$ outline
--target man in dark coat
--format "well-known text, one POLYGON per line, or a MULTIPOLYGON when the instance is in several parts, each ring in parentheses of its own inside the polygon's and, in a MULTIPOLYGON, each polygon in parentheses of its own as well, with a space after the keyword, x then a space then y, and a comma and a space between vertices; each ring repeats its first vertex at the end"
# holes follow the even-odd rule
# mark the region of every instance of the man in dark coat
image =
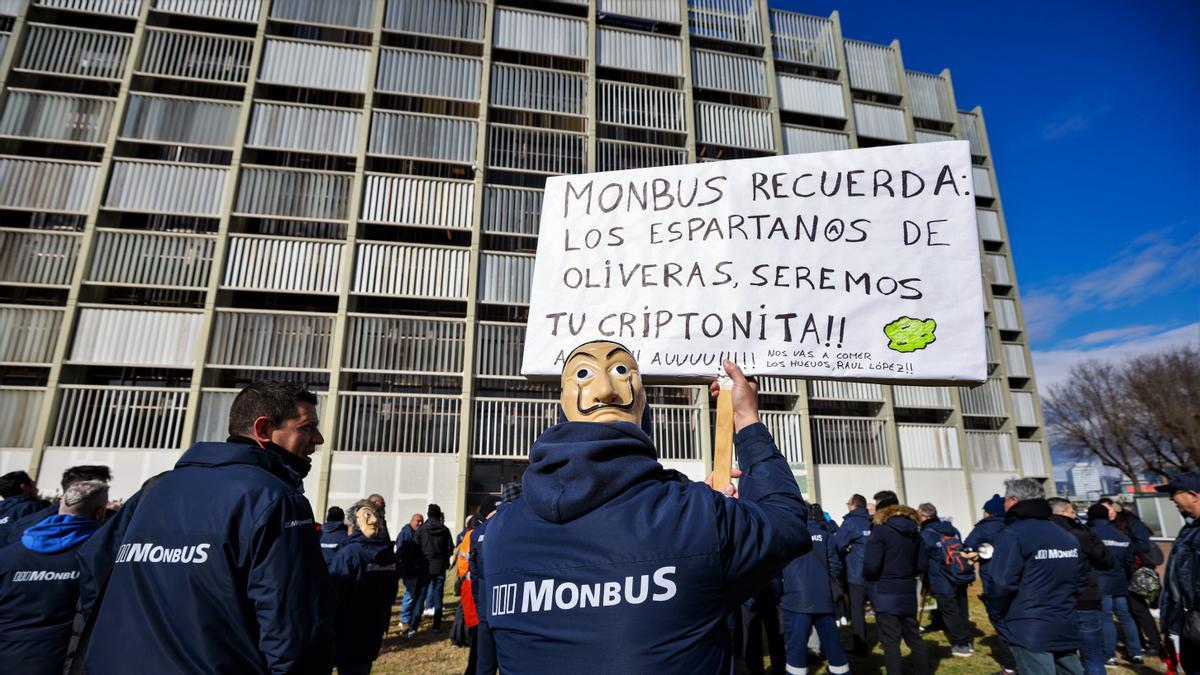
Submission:
POLYGON ((352 534, 335 556, 330 569, 337 609, 335 614, 336 642, 335 662, 339 675, 369 675, 372 664, 377 657, 390 620, 391 610, 398 590, 399 578, 395 553, 381 525, 383 519, 372 500, 362 500, 351 507, 350 524, 352 534))
MULTIPOLYGON (((976 553, 969 555, 978 565, 978 574, 982 587, 981 599, 984 603, 990 623, 996 627, 1001 617, 988 602, 990 583, 988 572, 995 539, 1006 524, 1004 504, 1004 499, 998 494, 994 494, 983 505, 984 517, 976 523, 964 543, 967 549, 976 553)), ((992 655, 1006 673, 1015 672, 1015 663, 1011 651, 1003 638, 998 635, 992 649, 992 655)))
POLYGON ((1093 504, 1087 511, 1089 531, 1102 541, 1116 562, 1110 569, 1099 572, 1097 578, 1101 595, 1104 644, 1106 665, 1117 666, 1116 654, 1117 638, 1115 625, 1112 620, 1114 613, 1122 628, 1127 655, 1131 662, 1140 665, 1143 661, 1139 630, 1130 612, 1127 597, 1134 567, 1134 555, 1133 542, 1129 537, 1117 530, 1109 519, 1115 514, 1103 504, 1093 504))
POLYGON ((302 480, 311 465, 311 456, 324 440, 318 428, 316 396, 297 383, 259 381, 244 388, 233 401, 229 421, 230 437, 225 443, 197 443, 184 453, 174 468, 132 497, 108 525, 123 528, 121 537, 101 539, 117 549, 88 551, 93 558, 114 560, 104 593, 97 601, 95 627, 86 652, 87 673, 176 672, 329 672, 333 640, 328 593, 329 581, 310 504, 301 491, 302 480))
POLYGON ((25 471, 14 471, 0 476, 0 507, 0 538, 5 538, 8 526, 17 520, 34 512, 44 509, 48 506, 48 502, 39 499, 35 483, 25 471))
POLYGON ((1019 672, 1025 674, 1056 673, 1077 674, 1083 671, 1076 651, 1080 648, 1078 626, 1075 612, 1078 595, 1087 588, 1087 571, 1086 562, 1075 537, 1050 521, 1051 511, 1040 480, 1033 478, 1007 479, 1005 503, 1009 522, 996 538, 990 566, 989 602, 1001 618, 996 628, 1010 646, 1019 672))
POLYGON ((783 623, 786 637, 786 673, 805 673, 808 667, 808 642, 810 633, 815 630, 828 663, 828 672, 836 675, 850 672, 848 658, 837 629, 835 618, 834 588, 840 579, 841 561, 832 540, 832 535, 823 525, 824 520, 819 505, 810 505, 809 530, 813 548, 810 553, 796 558, 784 569, 781 603, 783 623))
POLYGON ((400 569, 400 575, 404 587, 399 628, 402 635, 407 634, 411 628, 413 611, 416 604, 416 592, 426 587, 425 579, 427 566, 422 550, 416 540, 416 533, 425 522, 424 514, 416 513, 411 516, 409 523, 403 527, 396 541, 395 551, 400 569))
POLYGON ((324 522, 321 526, 320 546, 327 566, 331 564, 337 552, 346 542, 349 538, 349 534, 344 511, 339 507, 334 506, 329 508, 324 522))
POLYGON ((424 586, 418 589, 408 636, 414 635, 421 622, 424 606, 433 609, 431 631, 441 631, 444 588, 449 561, 454 549, 453 534, 445 525, 443 513, 437 504, 430 504, 425 522, 415 534, 415 541, 419 545, 426 564, 423 579, 417 583, 424 586))
POLYGON ((935 597, 947 638, 951 645, 951 654, 960 657, 969 657, 973 654, 972 639, 972 627, 969 620, 967 590, 974 573, 973 567, 961 557, 962 540, 959 532, 951 523, 939 519, 935 504, 925 503, 917 507, 921 522, 922 554, 927 558, 926 575, 928 592, 935 597))
POLYGON ((1164 638, 1164 648, 1171 651, 1184 672, 1191 673, 1200 672, 1200 633, 1196 630, 1200 622, 1195 614, 1200 607, 1200 472, 1194 471, 1174 477, 1166 484, 1154 487, 1157 492, 1169 494, 1182 516, 1192 519, 1179 532, 1173 545, 1167 562, 1160 605, 1161 625, 1164 638))
POLYGON ((0 651, 7 671, 27 675, 61 675, 64 670, 79 597, 79 579, 76 549, 94 533, 104 518, 108 496, 108 485, 100 481, 83 481, 72 484, 60 501, 58 513, 27 529, 19 542, 0 550, 0 651))
POLYGON ((849 510, 833 538, 833 542, 839 554, 843 557, 849 607, 849 614, 853 639, 852 650, 859 655, 869 650, 866 631, 865 610, 867 593, 862 568, 866 550, 866 545, 871 529, 871 516, 867 510, 865 497, 859 494, 852 494, 846 505, 849 510))
POLYGON ((888 675, 900 675, 902 671, 900 644, 902 638, 911 650, 913 670, 917 675, 929 673, 928 655, 917 624, 917 581, 925 572, 919 529, 919 514, 910 507, 899 504, 896 494, 891 491, 881 491, 875 495, 876 511, 870 536, 867 543, 863 569, 884 653, 885 668, 888 675))
POLYGON ((649 411, 636 360, 627 348, 607 340, 582 345, 566 357, 560 403, 565 418, 542 434, 531 449, 521 497, 494 515, 480 544, 486 565, 482 595, 502 672, 575 672, 579 671, 713 673, 731 670, 731 647, 725 618, 793 560, 812 548, 806 526, 807 509, 789 465, 758 418, 755 387, 731 361, 723 364, 734 385, 718 394, 732 399, 735 450, 740 468, 739 500, 731 484, 719 488, 693 481, 658 464, 649 426, 649 411))
POLYGON ((1080 643, 1080 655, 1084 675, 1102 675, 1105 671, 1104 640, 1101 611, 1102 607, 1100 590, 1096 579, 1097 573, 1110 569, 1116 564, 1104 543, 1078 521, 1074 508, 1070 502, 1060 497, 1047 500, 1052 510, 1051 521, 1068 531, 1076 538, 1088 568, 1086 589, 1077 597, 1076 614, 1078 620, 1080 643))

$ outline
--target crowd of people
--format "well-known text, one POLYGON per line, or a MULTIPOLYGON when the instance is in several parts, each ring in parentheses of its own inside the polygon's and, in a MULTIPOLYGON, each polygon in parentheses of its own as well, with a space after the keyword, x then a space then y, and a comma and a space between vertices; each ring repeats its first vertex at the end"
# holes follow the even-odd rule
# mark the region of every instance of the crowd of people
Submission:
MULTIPOLYGON (((785 460, 758 418, 755 386, 732 363, 737 487, 694 483, 656 463, 644 398, 631 378, 632 356, 605 343, 568 358, 563 419, 535 442, 526 475, 485 500, 455 536, 437 503, 412 516, 393 539, 388 530, 384 496, 373 494, 316 521, 301 486, 321 437, 314 396, 297 383, 255 382, 235 397, 226 442, 197 444, 120 506, 109 502, 109 468, 77 465, 63 473, 58 500, 43 501, 26 472, 0 475, 0 657, 27 673, 268 672, 370 673, 399 601, 398 633, 411 639, 428 617, 432 633, 442 630, 447 579, 460 599, 448 639, 470 649, 467 673, 591 671, 717 672, 739 649, 748 673, 764 673, 764 651, 774 672, 804 675, 822 660, 831 674, 850 673, 850 657, 881 645, 887 673, 930 673, 931 659, 923 633, 943 631, 955 658, 976 653, 967 590, 978 579, 986 613, 998 636, 990 653, 1006 672, 1097 674, 1118 663, 1118 642, 1130 664, 1152 653, 1190 673, 1200 670, 1199 521, 1190 521, 1177 539, 1161 583, 1156 569, 1164 560, 1146 525, 1120 503, 1100 499, 1080 518, 1069 501, 1046 497, 1041 480, 1010 479, 966 537, 929 502, 910 508, 891 490, 849 496, 840 524, 816 504, 805 504, 785 460), (606 425, 572 417, 571 403, 584 413, 611 405, 626 415, 606 425), (1162 635, 1151 613, 1161 593, 1162 635), (900 643, 911 652, 905 669, 900 643)), ((1188 519, 1200 517, 1200 472, 1161 485, 1188 519)))

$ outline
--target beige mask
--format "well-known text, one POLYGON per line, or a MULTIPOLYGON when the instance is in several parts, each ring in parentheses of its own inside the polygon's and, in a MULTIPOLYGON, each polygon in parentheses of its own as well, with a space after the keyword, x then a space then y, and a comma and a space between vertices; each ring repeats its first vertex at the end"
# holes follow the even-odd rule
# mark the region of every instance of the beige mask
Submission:
POLYGON ((562 390, 560 401, 566 418, 571 421, 592 422, 630 422, 639 426, 647 402, 636 360, 626 348, 615 342, 597 341, 586 343, 575 349, 567 359, 561 378, 562 390))
POLYGON ((362 507, 355 514, 356 523, 358 528, 365 537, 370 538, 375 538, 379 532, 377 513, 372 508, 362 507))

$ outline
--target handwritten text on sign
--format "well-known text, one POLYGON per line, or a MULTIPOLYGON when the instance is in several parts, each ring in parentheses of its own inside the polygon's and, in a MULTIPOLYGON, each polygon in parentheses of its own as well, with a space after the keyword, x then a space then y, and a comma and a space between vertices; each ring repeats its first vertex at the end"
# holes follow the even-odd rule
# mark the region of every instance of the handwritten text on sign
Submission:
POLYGON ((550 178, 546 183, 522 373, 531 376, 557 376, 569 351, 583 342, 604 338, 620 342, 635 351, 643 375, 683 378, 716 374, 722 357, 734 359, 750 373, 854 379, 981 382, 986 378, 984 316, 974 192, 968 143, 953 141, 550 178))

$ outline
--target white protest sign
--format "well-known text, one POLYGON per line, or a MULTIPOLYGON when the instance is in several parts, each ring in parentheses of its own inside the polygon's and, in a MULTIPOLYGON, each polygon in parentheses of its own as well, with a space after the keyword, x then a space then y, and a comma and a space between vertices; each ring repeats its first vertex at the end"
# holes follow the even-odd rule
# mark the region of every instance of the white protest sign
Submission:
POLYGON ((583 342, 607 338, 631 348, 645 377, 681 380, 718 374, 722 357, 733 359, 751 374, 927 382, 983 382, 986 378, 984 305, 969 143, 953 141, 556 177, 546 181, 522 371, 529 377, 558 377, 566 355, 583 342))

